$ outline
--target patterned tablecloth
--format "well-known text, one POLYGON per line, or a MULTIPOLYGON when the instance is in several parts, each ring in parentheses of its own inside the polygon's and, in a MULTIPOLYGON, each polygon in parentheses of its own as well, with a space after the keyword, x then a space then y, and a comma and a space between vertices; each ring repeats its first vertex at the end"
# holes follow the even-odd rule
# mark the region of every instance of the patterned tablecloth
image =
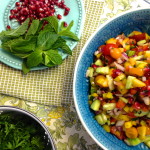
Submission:
POLYGON ((0 84, 1 82, 0 91, 0 105, 7 105, 19 107, 24 109, 33 113, 42 120, 49 129, 51 133, 55 143, 58 150, 94 150, 101 149, 90 137, 85 130, 81 124, 74 107, 72 93, 73 72, 75 63, 82 48, 87 40, 90 36, 96 29, 100 25, 110 18, 122 12, 127 10, 132 9, 139 7, 149 7, 149 4, 142 0, 84 0, 84 5, 86 13, 85 23, 83 32, 82 37, 80 41, 76 47, 73 52, 73 56, 68 57, 61 66, 52 69, 48 69, 40 71, 31 72, 26 77, 22 76, 20 71, 11 68, 1 63, 0 64, 0 84))

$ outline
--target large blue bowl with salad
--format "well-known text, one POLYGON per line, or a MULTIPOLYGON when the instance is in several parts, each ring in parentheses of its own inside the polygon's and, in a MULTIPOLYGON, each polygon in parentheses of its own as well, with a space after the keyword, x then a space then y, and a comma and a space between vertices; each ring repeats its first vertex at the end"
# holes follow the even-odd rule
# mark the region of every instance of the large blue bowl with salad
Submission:
POLYGON ((95 141, 98 145, 104 149, 113 150, 146 150, 150 148, 150 71, 150 16, 150 9, 146 8, 139 8, 139 9, 127 11, 101 25, 94 34, 90 37, 80 54, 75 68, 73 90, 75 106, 80 119, 83 125, 89 134, 95 141))

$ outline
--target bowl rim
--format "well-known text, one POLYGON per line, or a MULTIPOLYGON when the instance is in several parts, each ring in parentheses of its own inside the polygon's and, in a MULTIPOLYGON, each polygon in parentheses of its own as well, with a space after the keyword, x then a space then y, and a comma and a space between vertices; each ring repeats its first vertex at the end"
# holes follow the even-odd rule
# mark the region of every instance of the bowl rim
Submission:
POLYGON ((6 110, 14 111, 18 111, 19 112, 29 116, 31 118, 35 120, 45 131, 48 135, 50 139, 49 138, 52 148, 52 150, 56 150, 56 148, 54 142, 54 141, 51 134, 45 124, 36 116, 32 113, 24 109, 18 107, 5 105, 6 106, 2 106, 1 104, 0 109, 0 113, 1 115, 1 111, 6 110))
POLYGON ((98 141, 91 132, 88 128, 82 117, 81 113, 80 112, 80 108, 79 110, 78 104, 76 100, 77 98, 75 92, 76 94, 76 86, 75 88, 76 80, 77 72, 80 60, 81 60, 83 54, 86 49, 86 48, 90 42, 97 33, 100 30, 105 26, 114 20, 120 17, 133 12, 144 10, 148 10, 149 9, 150 11, 150 8, 146 7, 140 7, 138 8, 134 8, 123 12, 111 18, 105 22, 106 23, 100 24, 100 26, 96 29, 95 33, 94 31, 93 33, 86 42, 80 53, 76 62, 75 69, 74 68, 73 84, 73 99, 75 107, 76 110, 80 120, 83 126, 92 139, 102 148, 105 150, 107 150, 107 148, 98 141))

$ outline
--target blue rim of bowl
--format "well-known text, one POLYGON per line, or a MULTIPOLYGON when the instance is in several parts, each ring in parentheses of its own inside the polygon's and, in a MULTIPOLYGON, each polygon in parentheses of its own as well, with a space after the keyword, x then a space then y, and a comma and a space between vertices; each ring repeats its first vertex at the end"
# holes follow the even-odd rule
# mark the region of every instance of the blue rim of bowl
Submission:
MULTIPOLYGON (((82 33, 83 29, 85 20, 85 13, 84 4, 82 0, 74 0, 78 2, 77 3, 79 7, 78 10, 79 8, 79 18, 77 23, 78 27, 76 29, 75 33, 78 37, 80 40, 82 33)), ((12 61, 3 56, 0 55, 0 60, 1 58, 0 62, 2 62, 8 66, 9 66, 16 69, 21 70, 22 70, 22 66, 21 66, 22 64, 15 62, 12 61), (15 68, 14 66, 15 63, 15 68)), ((43 66, 39 66, 31 68, 31 71, 37 70, 41 70, 49 68, 48 67, 41 65, 43 66)), ((72 50, 74 49, 78 42, 74 41, 75 42, 72 42, 68 45, 71 49, 72 50)), ((8 5, 11 5, 9 6, 13 5, 16 0, 11 0, 8 5)), ((69 55, 65 54, 62 56, 63 60, 69 55)), ((10 22, 8 21, 4 21, 4 25, 6 26, 8 22, 10 25, 10 22)), ((9 9, 6 9, 4 13, 6 14, 9 13, 9 9)), ((6 16, 3 16, 3 19, 6 20, 6 16)), ((58 10, 57 8, 56 12, 56 14, 58 10)), ((15 55, 14 57, 16 57, 15 55)))
POLYGON ((18 107, 10 106, 4 105, 6 106, 0 106, 0 113, 2 111, 1 108, 3 109, 4 107, 4 110, 11 110, 16 111, 14 110, 22 111, 20 112, 29 116, 37 122, 40 123, 41 126, 43 127, 47 134, 49 134, 51 145, 53 149, 53 150, 57 150, 56 149, 53 138, 52 137, 48 129, 40 119, 32 113, 28 111, 18 107))
POLYGON ((91 36, 86 42, 86 43, 80 53, 77 60, 75 67, 73 81, 73 96, 75 107, 76 110, 80 120, 82 124, 87 132, 91 137, 99 146, 105 150, 107 150, 107 147, 106 147, 99 142, 94 136, 90 130, 89 130, 87 125, 84 121, 84 119, 83 119, 81 114, 80 109, 78 106, 78 103, 76 95, 76 79, 77 81, 76 77, 78 73, 78 67, 83 54, 86 49, 86 48, 90 42, 97 33, 100 30, 106 25, 116 19, 120 17, 130 13, 133 12, 137 12, 135 11, 150 9, 150 8, 146 7, 141 7, 139 8, 135 8, 131 10, 128 10, 119 14, 112 18, 108 20, 104 23, 99 26, 99 27, 91 36))

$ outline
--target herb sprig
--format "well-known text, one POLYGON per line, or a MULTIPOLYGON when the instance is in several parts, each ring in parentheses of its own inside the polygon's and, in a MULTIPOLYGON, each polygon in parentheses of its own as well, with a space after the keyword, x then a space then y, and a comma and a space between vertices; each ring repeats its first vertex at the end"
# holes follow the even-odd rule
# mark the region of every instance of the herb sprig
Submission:
POLYGON ((66 43, 68 39, 71 40, 77 41, 79 40, 77 36, 72 32, 71 33, 71 29, 74 23, 72 20, 68 26, 69 27, 63 27, 63 22, 59 26, 58 19, 54 16, 50 16, 40 21, 38 20, 34 20, 29 24, 30 20, 26 19, 24 23, 16 29, 11 29, 6 31, 2 31, 0 34, 0 39, 2 42, 1 47, 5 50, 11 52, 12 54, 17 56, 23 59, 22 69, 24 73, 25 74, 26 74, 30 71, 32 67, 37 67, 35 66, 43 65, 49 67, 51 67, 62 64, 63 60, 60 54, 59 55, 59 50, 61 50, 66 54, 72 55, 72 52, 70 48, 66 43), (47 22, 47 24, 43 27, 43 22, 47 22))

